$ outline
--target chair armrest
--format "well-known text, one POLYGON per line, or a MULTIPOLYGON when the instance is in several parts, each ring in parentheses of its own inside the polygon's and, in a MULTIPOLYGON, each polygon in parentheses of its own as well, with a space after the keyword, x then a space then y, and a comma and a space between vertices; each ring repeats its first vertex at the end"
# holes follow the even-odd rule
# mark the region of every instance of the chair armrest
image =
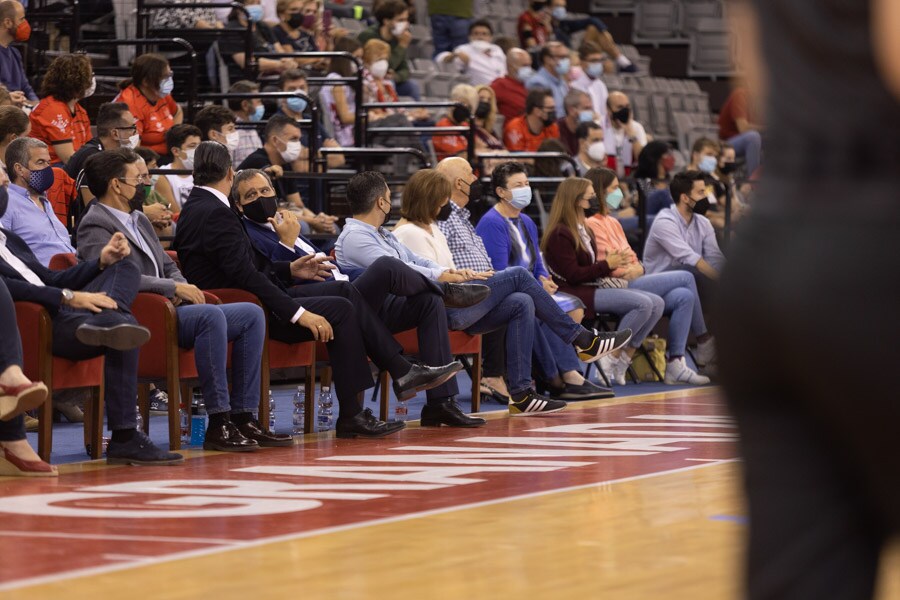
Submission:
POLYGON ((252 303, 262 307, 262 304, 258 298, 253 294, 243 290, 232 288, 220 288, 208 290, 206 292, 213 295, 219 299, 225 304, 243 302, 252 303))
POLYGON ((131 307, 132 313, 140 325, 148 328, 151 333, 151 339, 140 349, 139 376, 146 376, 151 372, 157 372, 161 366, 166 364, 167 356, 170 349, 174 352, 177 348, 177 320, 175 307, 165 296, 149 293, 138 293, 131 307))
POLYGON ((43 352, 48 357, 52 351, 52 340, 51 317, 44 307, 36 303, 20 301, 15 303, 16 317, 23 353, 23 371, 31 380, 43 380, 46 374, 41 372, 40 358, 43 352))

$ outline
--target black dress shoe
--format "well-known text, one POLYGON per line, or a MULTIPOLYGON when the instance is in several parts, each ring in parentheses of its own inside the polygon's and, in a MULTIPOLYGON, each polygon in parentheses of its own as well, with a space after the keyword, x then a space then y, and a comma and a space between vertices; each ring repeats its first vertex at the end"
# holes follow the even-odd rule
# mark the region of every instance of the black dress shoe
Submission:
POLYGON ((468 284, 444 283, 444 303, 446 308, 464 308, 472 306, 479 303, 487 298, 491 292, 491 288, 482 284, 468 284))
POLYGON ((278 447, 293 446, 293 436, 286 434, 280 434, 263 430, 258 421, 254 419, 238 426, 238 429, 243 436, 249 439, 254 440, 262 447, 278 447))
POLYGON ((107 450, 107 464, 120 464, 148 466, 182 464, 184 460, 182 455, 165 451, 155 446, 147 435, 138 429, 129 442, 120 442, 110 441, 107 450))
POLYGON ((101 327, 85 323, 79 326, 75 332, 76 338, 82 343, 89 346, 100 346, 122 351, 132 350, 141 346, 149 340, 151 335, 149 329, 135 324, 124 323, 109 327, 101 327))
POLYGON ((445 425, 452 427, 471 428, 476 427, 480 427, 486 424, 485 419, 478 417, 472 417, 464 414, 454 399, 449 401, 438 405, 426 404, 421 411, 420 423, 422 427, 438 427, 445 425))
POLYGON ((338 419, 336 425, 336 436, 339 438, 354 438, 358 437, 377 438, 386 436, 399 431, 405 428, 405 423, 398 421, 392 421, 386 422, 377 420, 370 409, 367 408, 354 417, 347 419, 338 419))
POLYGON ((227 421, 220 426, 208 426, 203 446, 204 450, 213 450, 227 452, 241 452, 254 451, 260 447, 256 440, 245 437, 233 422, 227 421))
POLYGON ((565 384, 563 391, 558 397, 568 400, 582 400, 611 398, 615 396, 614 392, 609 388, 603 387, 595 384, 585 378, 583 385, 565 384))
POLYGON ((402 400, 411 398, 419 391, 431 389, 445 383, 464 367, 459 361, 455 361, 440 367, 432 367, 425 365, 413 364, 409 372, 393 382, 393 387, 396 397, 402 400))

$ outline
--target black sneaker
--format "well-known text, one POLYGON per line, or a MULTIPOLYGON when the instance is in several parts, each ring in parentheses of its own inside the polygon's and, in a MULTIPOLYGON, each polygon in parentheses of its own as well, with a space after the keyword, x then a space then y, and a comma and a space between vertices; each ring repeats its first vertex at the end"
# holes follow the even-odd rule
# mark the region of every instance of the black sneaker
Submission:
POLYGON ((138 429, 130 441, 123 443, 110 441, 107 450, 107 464, 119 464, 149 466, 181 464, 184 460, 182 455, 165 451, 155 446, 148 436, 138 429))
POLYGON ((166 392, 157 388, 156 388, 149 393, 149 410, 151 414, 168 414, 168 396, 166 392))
POLYGON ((611 398, 615 396, 614 392, 609 388, 597 385, 586 379, 582 385, 565 384, 563 392, 557 397, 568 400, 586 400, 611 398))
POLYGON ((590 345, 585 348, 575 346, 579 359, 586 363, 594 362, 606 355, 624 346, 632 338, 632 330, 626 328, 622 331, 608 332, 598 332, 594 330, 595 337, 590 345))
POLYGON ((511 399, 509 403, 509 413, 511 417, 526 416, 533 416, 552 413, 563 410, 567 405, 565 401, 553 399, 539 394, 532 389, 528 391, 524 397, 518 401, 511 399))

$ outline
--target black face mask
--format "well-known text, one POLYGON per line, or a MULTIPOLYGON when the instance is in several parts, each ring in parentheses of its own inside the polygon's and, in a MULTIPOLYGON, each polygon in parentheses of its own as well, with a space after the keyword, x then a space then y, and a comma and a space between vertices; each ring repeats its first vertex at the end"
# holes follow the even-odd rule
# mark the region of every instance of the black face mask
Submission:
POLYGON ((547 117, 543 119, 543 123, 545 127, 549 127, 551 125, 556 121, 557 116, 555 110, 547 111, 547 117))
POLYGON ((261 196, 256 200, 247 204, 242 207, 244 215, 252 221, 262 224, 268 223, 268 219, 274 217, 277 211, 277 196, 261 196))
POLYGON ((290 16, 287 22, 289 26, 295 29, 299 28, 303 25, 304 21, 304 15, 301 13, 295 13, 290 16))
MULTIPOLYGON (((381 208, 379 203, 378 208, 378 209, 384 213, 384 217, 380 226, 378 227, 382 227, 389 221, 390 215, 390 209, 386 212, 384 212, 381 208)), ((375 202, 378 203, 378 200, 375 202)))
POLYGON ((0 218, 2 218, 6 211, 8 206, 8 194, 6 186, 0 186, 0 218))
POLYGON ((542 1, 531 2, 531 8, 536 12, 540 11, 546 7, 547 3, 542 1))
POLYGON ((441 207, 436 217, 436 221, 444 221, 448 220, 451 215, 452 209, 450 202, 448 202, 441 207))
POLYGON ((487 118, 490 113, 491 108, 491 104, 486 101, 480 101, 476 109, 475 113, 475 117, 482 119, 487 118))
POLYGON ((599 200, 597 196, 594 196, 589 199, 589 207, 584 210, 585 217, 589 218, 596 214, 600 212, 600 204, 599 200))
POLYGON ((462 123, 467 122, 471 114, 471 110, 467 107, 461 106, 454 106, 452 113, 452 117, 455 123, 462 123))
POLYGON ((736 163, 732 162, 727 162, 719 167, 720 172, 725 175, 728 175, 732 173, 736 170, 736 163))
POLYGON ((631 114, 630 107, 623 107, 623 108, 613 113, 612 112, 612 117, 617 121, 624 124, 628 122, 631 114))
POLYGON ((135 192, 132 198, 128 199, 128 206, 130 212, 138 211, 142 212, 142 208, 144 203, 145 197, 145 191, 143 185, 139 185, 135 187, 135 192))
POLYGON ((692 209, 692 213, 700 215, 705 215, 710 207, 710 202, 708 198, 704 197, 696 202, 692 209))

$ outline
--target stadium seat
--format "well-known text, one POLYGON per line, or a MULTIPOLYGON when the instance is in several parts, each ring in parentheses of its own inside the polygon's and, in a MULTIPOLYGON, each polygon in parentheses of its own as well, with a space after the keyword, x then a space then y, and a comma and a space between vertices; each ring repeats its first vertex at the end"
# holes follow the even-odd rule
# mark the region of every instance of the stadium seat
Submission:
POLYGON ((715 78, 720 77, 727 77, 734 74, 734 59, 735 55, 734 44, 725 22, 721 19, 702 19, 697 22, 697 29, 691 33, 688 66, 687 72, 690 77, 702 76, 715 78))
POLYGON ((633 13, 636 8, 636 0, 591 0, 589 6, 590 13, 602 13, 607 12, 615 14, 622 13, 633 13))
POLYGON ((679 34, 679 5, 671 0, 643 0, 637 6, 635 15, 633 39, 634 43, 649 43, 654 44, 679 42, 683 41, 679 34))
POLYGON ((682 33, 686 35, 696 31, 701 20, 706 19, 722 19, 724 11, 721 0, 681 0, 681 24, 680 29, 682 33))

